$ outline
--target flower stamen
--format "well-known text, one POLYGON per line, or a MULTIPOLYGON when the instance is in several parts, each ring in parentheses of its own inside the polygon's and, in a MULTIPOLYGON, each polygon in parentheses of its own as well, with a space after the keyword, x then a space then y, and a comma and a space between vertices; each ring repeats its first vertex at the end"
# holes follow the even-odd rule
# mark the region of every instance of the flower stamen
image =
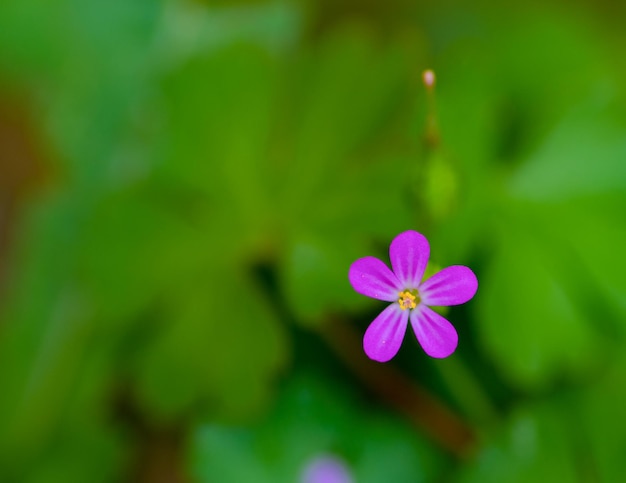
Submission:
POLYGON ((402 310, 411 309, 415 309, 420 300, 416 289, 410 290, 407 289, 399 293, 398 302, 402 310))

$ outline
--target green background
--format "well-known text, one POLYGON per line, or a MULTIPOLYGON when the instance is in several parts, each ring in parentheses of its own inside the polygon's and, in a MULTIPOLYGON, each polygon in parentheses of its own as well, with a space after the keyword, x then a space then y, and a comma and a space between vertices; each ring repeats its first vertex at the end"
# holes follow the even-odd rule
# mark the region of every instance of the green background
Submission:
POLYGON ((616 2, 491 2, 335 1, 265 2, 5 0, 0 3, 0 482, 297 482, 306 464, 322 453, 341 458, 357 482, 618 482, 626 472, 626 256, 626 30, 626 7, 616 2), (384 366, 368 360, 361 349, 361 334, 385 304, 354 293, 346 278, 351 261, 372 254, 387 261, 387 246, 398 233, 411 228, 425 234, 431 242, 431 270, 458 263, 472 267, 480 286, 473 301, 445 312, 459 332, 459 348, 448 360, 429 359, 409 329, 398 357, 384 366), (438 84, 430 96, 420 78, 426 68, 434 68, 438 84))

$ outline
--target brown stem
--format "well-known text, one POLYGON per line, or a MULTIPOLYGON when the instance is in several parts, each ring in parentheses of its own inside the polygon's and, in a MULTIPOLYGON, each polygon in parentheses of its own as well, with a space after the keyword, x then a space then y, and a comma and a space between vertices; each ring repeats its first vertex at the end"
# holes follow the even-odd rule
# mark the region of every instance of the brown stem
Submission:
POLYGON ((123 424, 130 434, 134 444, 134 451, 127 470, 127 481, 135 483, 186 483, 191 480, 185 469, 185 431, 186 425, 184 421, 178 421, 167 424, 158 424, 137 406, 129 387, 119 387, 114 395, 113 406, 115 419, 123 424))
POLYGON ((344 320, 333 320, 330 324, 321 324, 320 333, 326 342, 351 371, 376 395, 403 415, 417 428, 425 432, 442 447, 457 457, 462 458, 467 457, 475 443, 475 431, 440 400, 391 365, 385 365, 371 361, 364 355, 361 346, 361 337, 344 320))
POLYGON ((4 294, 3 288, 10 285, 10 281, 6 280, 9 270, 10 253, 13 240, 14 230, 23 203, 30 194, 41 185, 49 161, 47 151, 40 140, 26 102, 21 102, 20 96, 0 83, 0 295, 4 294))

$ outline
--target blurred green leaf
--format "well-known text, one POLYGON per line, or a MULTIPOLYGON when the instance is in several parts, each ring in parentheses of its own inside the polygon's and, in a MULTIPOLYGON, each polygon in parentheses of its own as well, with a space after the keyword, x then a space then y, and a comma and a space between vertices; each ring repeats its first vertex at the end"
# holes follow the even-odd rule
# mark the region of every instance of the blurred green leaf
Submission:
POLYGON ((199 481, 248 482, 289 482, 298 481, 298 476, 311 459, 322 454, 334 454, 345 460, 358 483, 375 483, 388 479, 395 481, 432 481, 441 469, 443 459, 401 422, 390 418, 372 417, 370 410, 360 406, 344 388, 332 386, 318 377, 301 376, 288 385, 274 410, 267 420, 249 429, 211 425, 198 426, 194 436, 190 464, 194 475, 199 481))
POLYGON ((592 465, 596 478, 601 481, 608 481, 620 478, 626 469, 626 464, 621 450, 625 445, 626 425, 622 416, 626 384, 625 376, 626 372, 626 363, 622 353, 610 361, 613 365, 596 379, 596 383, 581 395, 580 407, 582 415, 581 426, 587 439, 586 460, 592 465))
POLYGON ((163 326, 156 334, 153 341, 138 353, 134 368, 141 406, 162 420, 185 414, 197 408, 203 408, 216 419, 226 421, 239 421, 248 419, 266 405, 271 395, 271 386, 276 373, 285 364, 288 346, 282 327, 256 287, 240 274, 227 268, 220 271, 208 270, 189 278, 164 306, 162 314, 163 326))
POLYGON ((170 61, 177 61, 201 51, 219 50, 230 45, 243 42, 261 46, 271 52, 280 52, 293 47, 300 34, 302 26, 301 11, 287 2, 261 2, 256 5, 238 5, 218 6, 214 1, 209 9, 200 4, 176 2, 168 5, 165 21, 165 33, 162 47, 164 51, 163 56, 170 61))
POLYGON ((545 387, 557 377, 575 377, 592 365, 595 352, 599 347, 599 340, 594 330, 586 321, 578 300, 571 299, 573 295, 563 277, 567 275, 556 270, 550 259, 555 255, 541 238, 542 232, 535 233, 528 227, 533 225, 517 224, 519 220, 512 219, 498 235, 499 247, 488 270, 482 273, 480 291, 477 297, 479 321, 485 346, 498 362, 499 367, 514 381, 524 387, 535 389, 545 387))
POLYGON ((476 482, 524 482, 548 479, 566 482, 575 482, 584 480, 586 459, 583 448, 576 447, 582 437, 577 434, 574 420, 563 416, 567 411, 567 400, 560 403, 518 408, 494 435, 489 435, 489 439, 476 456, 474 462, 466 467, 459 476, 458 481, 465 483, 476 482))
POLYGON ((621 402, 624 396, 624 358, 621 354, 611 360, 610 368, 598 372, 580 388, 557 392, 535 401, 519 404, 499 427, 490 429, 485 435, 485 443, 470 465, 461 471, 459 481, 468 483, 473 481, 490 482, 504 481, 521 482, 547 478, 563 481, 612 481, 620 478, 623 473, 625 464, 620 450, 623 446, 625 430, 623 421, 621 402))
POLYGON ((605 105, 610 101, 602 96, 591 99, 585 105, 579 106, 563 119, 529 160, 515 172, 510 181, 510 191, 515 198, 546 202, 567 200, 592 195, 615 193, 626 195, 626 167, 623 161, 626 157, 626 142, 623 135, 626 125, 623 112, 610 112, 605 105))

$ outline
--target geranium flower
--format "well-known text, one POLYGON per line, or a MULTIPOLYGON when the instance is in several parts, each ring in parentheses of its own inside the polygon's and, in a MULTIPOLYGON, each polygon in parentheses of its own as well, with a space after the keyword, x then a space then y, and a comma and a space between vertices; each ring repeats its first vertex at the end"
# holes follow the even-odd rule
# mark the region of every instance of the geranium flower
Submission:
POLYGON ((346 464, 340 459, 331 455, 319 455, 308 462, 301 475, 301 483, 353 483, 353 478, 346 464))
POLYGON ((393 358, 400 348, 409 320, 419 343, 427 354, 436 358, 443 358, 452 354, 457 347, 458 337, 456 330, 446 319, 432 310, 429 306, 447 306, 463 304, 472 298, 477 290, 478 284, 476 276, 467 266, 450 266, 440 271, 423 282, 422 279, 429 259, 430 249, 427 239, 417 231, 407 231, 400 234, 391 242, 389 254, 393 271, 382 261, 374 257, 366 257, 356 260, 351 266, 349 272, 349 280, 355 291, 369 297, 393 303, 383 310, 380 314, 369 326, 365 333, 363 344, 365 353, 372 359, 381 362, 386 362, 393 358))

